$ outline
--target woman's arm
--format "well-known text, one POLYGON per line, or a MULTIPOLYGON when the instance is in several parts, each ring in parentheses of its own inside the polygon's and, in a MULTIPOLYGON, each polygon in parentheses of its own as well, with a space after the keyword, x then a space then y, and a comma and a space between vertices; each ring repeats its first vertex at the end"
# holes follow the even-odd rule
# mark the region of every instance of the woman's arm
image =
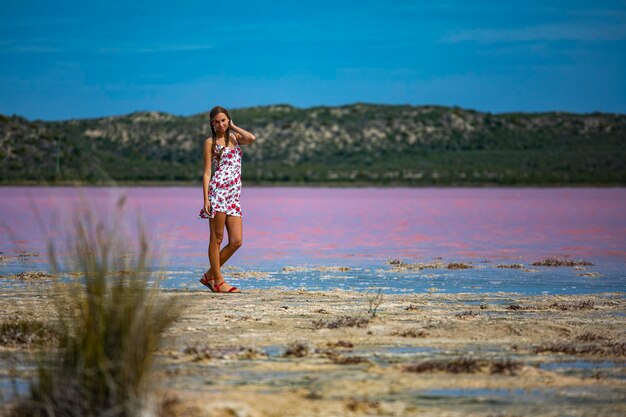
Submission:
POLYGON ((212 149, 212 138, 207 138, 204 143, 204 163, 203 186, 203 199, 204 203, 203 208, 208 214, 210 204, 208 192, 209 184, 211 179, 212 149))
POLYGON ((230 124, 230 130, 234 131, 238 141, 241 144, 249 144, 253 143, 256 139, 256 138, 252 133, 245 130, 235 125, 231 119, 230 124))

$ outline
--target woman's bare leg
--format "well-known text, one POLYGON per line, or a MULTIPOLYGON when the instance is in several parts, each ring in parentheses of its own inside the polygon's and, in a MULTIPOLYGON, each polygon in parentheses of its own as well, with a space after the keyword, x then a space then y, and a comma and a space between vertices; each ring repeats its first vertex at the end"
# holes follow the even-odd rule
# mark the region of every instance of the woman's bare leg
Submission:
POLYGON ((223 213, 217 212, 214 219, 210 219, 210 226, 211 234, 209 246, 209 257, 211 268, 207 272, 207 276, 215 280, 208 281, 214 286, 220 285, 220 291, 227 291, 232 287, 225 283, 221 271, 221 267, 234 253, 242 244, 242 219, 238 216, 227 216, 223 213), (226 225, 229 239, 228 244, 220 250, 220 246, 223 239, 223 233, 224 225, 226 225))
MULTIPOLYGON (((223 277, 221 273, 220 248, 223 239, 224 227, 226 218, 226 214, 221 212, 216 212, 214 218, 209 219, 210 229, 210 238, 208 252, 209 260, 211 268, 212 277, 219 281, 223 281, 223 277)), ((215 282, 210 281, 214 288, 215 282)))
MULTIPOLYGON (((226 262, 242 244, 242 218, 237 216, 226 216, 225 224, 228 235, 228 244, 221 249, 219 258, 220 260, 220 267, 226 263, 226 262)), ((207 272, 207 277, 212 277, 212 267, 207 272)), ((210 260, 210 243, 209 245, 208 255, 210 260)))

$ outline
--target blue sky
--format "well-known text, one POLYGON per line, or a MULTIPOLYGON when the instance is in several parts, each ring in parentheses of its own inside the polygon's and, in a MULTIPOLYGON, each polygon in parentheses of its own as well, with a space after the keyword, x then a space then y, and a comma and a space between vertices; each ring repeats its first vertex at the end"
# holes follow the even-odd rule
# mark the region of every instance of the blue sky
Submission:
POLYGON ((183 116, 203 112, 218 104, 231 108, 281 103, 298 106, 337 105, 359 102, 420 105, 425 104, 452 105, 490 112, 535 111, 607 112, 626 113, 626 1, 479 1, 457 0, 425 1, 230 1, 135 2, 41 1, 20 2, 0 0, 0 113, 50 120, 107 116, 142 110, 159 110, 183 116))

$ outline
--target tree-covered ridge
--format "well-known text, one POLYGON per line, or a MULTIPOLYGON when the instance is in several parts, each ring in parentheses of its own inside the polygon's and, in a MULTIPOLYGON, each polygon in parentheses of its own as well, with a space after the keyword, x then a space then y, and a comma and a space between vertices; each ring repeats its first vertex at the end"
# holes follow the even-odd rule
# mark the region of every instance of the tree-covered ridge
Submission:
MULTIPOLYGON (((257 140, 253 145, 244 147, 243 181, 282 183, 355 183, 425 185, 432 184, 626 184, 626 115, 613 114, 529 113, 494 114, 441 106, 403 106, 354 104, 345 106, 300 109, 287 105, 262 106, 231 110, 231 115, 237 124, 256 134, 257 140)), ((0 116, 0 140, 1 182, 8 183, 27 181, 42 182, 79 180, 88 182, 119 181, 199 181, 202 169, 202 142, 211 134, 207 113, 184 117, 157 112, 136 112, 128 115, 54 122, 30 121, 17 116, 0 116)))

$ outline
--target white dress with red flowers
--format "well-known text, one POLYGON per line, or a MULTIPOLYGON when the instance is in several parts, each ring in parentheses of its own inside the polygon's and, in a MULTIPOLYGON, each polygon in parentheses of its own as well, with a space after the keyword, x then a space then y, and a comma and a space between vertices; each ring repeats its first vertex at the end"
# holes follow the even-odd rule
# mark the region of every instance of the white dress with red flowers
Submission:
POLYGON ((241 171, 242 151, 237 141, 233 137, 236 147, 226 147, 222 153, 221 158, 218 163, 218 157, 223 147, 222 145, 216 145, 216 151, 212 158, 212 167, 214 174, 210 182, 209 187, 210 212, 209 217, 214 218, 216 212, 223 212, 231 216, 242 216, 240 203, 241 183, 241 171))

